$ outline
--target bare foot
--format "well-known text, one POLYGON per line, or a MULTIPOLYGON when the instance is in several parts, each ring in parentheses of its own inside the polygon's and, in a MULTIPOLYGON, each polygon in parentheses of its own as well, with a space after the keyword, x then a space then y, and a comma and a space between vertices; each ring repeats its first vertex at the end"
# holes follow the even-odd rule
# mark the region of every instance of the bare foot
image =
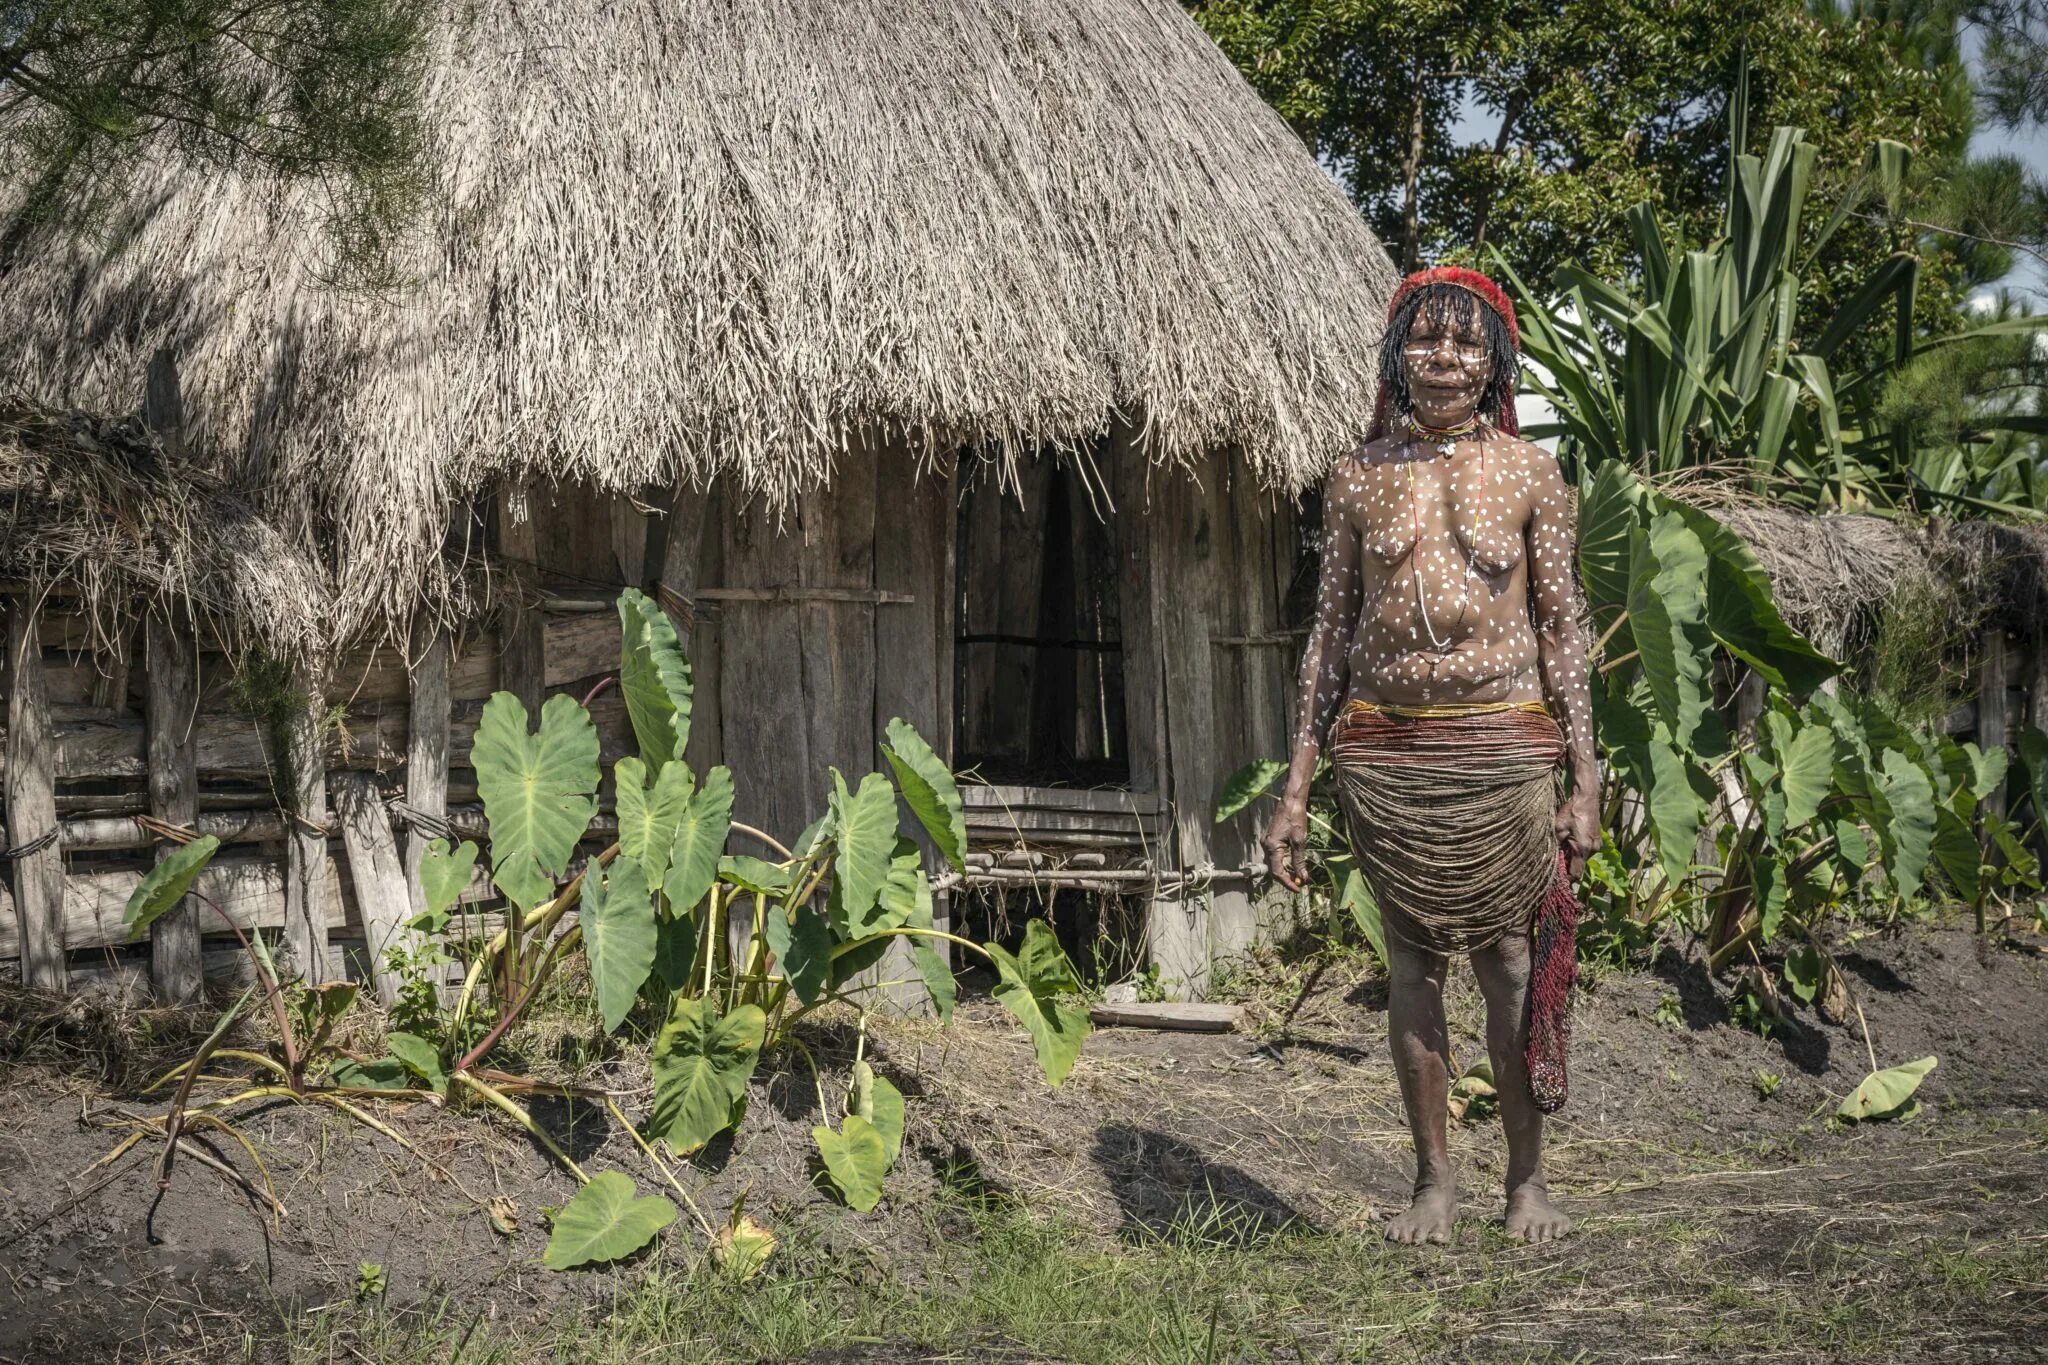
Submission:
POLYGON ((1457 1199, 1455 1186, 1446 1185, 1418 1187, 1409 1209, 1385 1224, 1384 1235, 1388 1241, 1412 1245, 1448 1243, 1456 1212, 1457 1199))
POLYGON ((1505 1230, 1509 1239, 1540 1243, 1561 1238, 1571 1230, 1571 1220, 1555 1207, 1543 1186, 1532 1180, 1509 1193, 1505 1217, 1505 1230))

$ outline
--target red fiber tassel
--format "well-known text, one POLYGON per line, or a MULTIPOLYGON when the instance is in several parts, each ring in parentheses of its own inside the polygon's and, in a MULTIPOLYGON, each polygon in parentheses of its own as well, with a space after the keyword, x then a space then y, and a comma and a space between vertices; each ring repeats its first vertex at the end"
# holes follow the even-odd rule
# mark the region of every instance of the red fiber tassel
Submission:
POLYGON ((1570 1028, 1570 1010, 1577 972, 1576 933, 1580 907, 1571 883, 1565 853, 1559 850, 1556 873, 1538 909, 1531 976, 1529 1030, 1525 1058, 1532 1095, 1540 1112, 1555 1113, 1565 1105, 1568 1094, 1567 1056, 1570 1028))

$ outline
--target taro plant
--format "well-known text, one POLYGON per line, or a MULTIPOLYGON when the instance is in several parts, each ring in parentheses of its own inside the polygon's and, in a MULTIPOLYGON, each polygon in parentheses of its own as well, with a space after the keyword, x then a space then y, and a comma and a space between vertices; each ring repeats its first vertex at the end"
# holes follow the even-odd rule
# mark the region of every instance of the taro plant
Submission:
MULTIPOLYGON (((603 1105, 719 1246, 720 1242, 661 1153, 692 1154, 742 1121, 751 1080, 764 1055, 782 1046, 811 1061, 793 1026, 832 1003, 862 1008, 891 944, 901 940, 942 1021, 950 1021, 956 990, 952 969, 933 945, 943 940, 988 960, 997 977, 993 997, 1026 1028, 1042 1071, 1055 1086, 1070 1072, 1089 1026, 1074 970, 1044 922, 1030 923, 1018 952, 939 931, 923 845, 902 827, 898 803, 953 870, 964 871, 965 817, 952 773, 910 724, 892 720, 881 753, 889 770, 850 782, 834 769, 825 814, 789 843, 732 821, 733 777, 722 765, 696 775, 685 762, 694 687, 689 663, 658 604, 629 588, 618 601, 623 630, 619 682, 638 751, 612 764, 618 840, 574 867, 597 812, 602 773, 598 733, 585 703, 551 696, 534 718, 513 694, 498 692, 485 705, 470 755, 489 833, 485 843, 434 841, 422 865, 423 931, 441 926, 482 860, 506 905, 504 925, 471 955, 462 987, 439 1037, 390 1033, 391 1057, 331 1067, 330 1079, 352 1091, 389 1087, 484 1103, 520 1125, 583 1185, 556 1218, 546 1263, 559 1269, 632 1255, 675 1216, 664 1197, 641 1196, 623 1173, 586 1174, 518 1101, 534 1085, 487 1064, 565 961, 580 953, 588 972, 590 1009, 608 1034, 639 1010, 655 1018, 650 1108, 635 1124, 607 1093, 551 1086, 603 1105), (736 829, 778 854, 770 859, 725 852, 736 829)), ((903 1138, 903 1096, 866 1060, 866 1014, 851 1086, 835 1107, 811 1063, 823 1120, 814 1131, 824 1172, 853 1209, 872 1209, 903 1138)), ((767 1255, 757 1227, 746 1233, 745 1265, 767 1255)), ((209 847, 179 863, 195 877, 209 847)))

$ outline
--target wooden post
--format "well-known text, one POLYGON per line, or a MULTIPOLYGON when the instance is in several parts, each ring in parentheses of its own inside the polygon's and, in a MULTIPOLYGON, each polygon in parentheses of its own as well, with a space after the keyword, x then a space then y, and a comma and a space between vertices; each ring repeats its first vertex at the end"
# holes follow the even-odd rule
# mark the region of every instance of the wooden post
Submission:
POLYGON ((291 782, 286 794, 290 832, 287 842, 286 911, 283 939, 288 971, 297 971, 308 985, 320 984, 330 979, 326 882, 327 844, 324 758, 317 734, 322 693, 303 672, 299 684, 308 696, 304 708, 288 722, 285 738, 285 770, 291 782))
POLYGON ((507 595, 511 603, 500 626, 499 687, 518 697, 536 723, 545 692, 545 622, 539 606, 538 539, 529 489, 521 487, 500 490, 497 508, 497 547, 510 581, 507 595))
MULTIPOLYGON (((438 629, 422 627, 432 632, 410 676, 408 746, 405 782, 405 802, 412 810, 432 819, 446 818, 451 707, 449 678, 450 648, 447 636, 438 629)), ((407 826, 403 873, 412 915, 423 913, 426 909, 420 885, 421 862, 432 836, 416 822, 407 826)))
POLYGON ((404 926, 411 906, 390 822, 373 777, 362 771, 337 772, 332 780, 335 817, 341 828, 352 882, 364 932, 367 966, 380 1002, 387 1008, 397 1002, 402 979, 387 961, 388 950, 409 940, 404 926))
MULTIPOLYGON (((197 816, 196 720, 198 685, 195 641, 153 612, 145 622, 147 777, 150 814, 169 825, 192 826, 197 816)), ((194 896, 187 895, 179 905, 159 918, 151 928, 151 977, 159 1000, 184 1004, 199 997, 203 986, 200 934, 202 909, 194 896)), ((157 847, 158 862, 172 853, 174 848, 166 843, 157 847)))
POLYGON ((48 837, 39 849, 15 853, 11 862, 14 903, 20 927, 22 980, 32 988, 62 992, 67 984, 63 914, 63 864, 57 833, 55 794, 55 756, 35 606, 25 597, 17 596, 8 600, 8 723, 5 785, 7 844, 10 849, 25 850, 48 837))

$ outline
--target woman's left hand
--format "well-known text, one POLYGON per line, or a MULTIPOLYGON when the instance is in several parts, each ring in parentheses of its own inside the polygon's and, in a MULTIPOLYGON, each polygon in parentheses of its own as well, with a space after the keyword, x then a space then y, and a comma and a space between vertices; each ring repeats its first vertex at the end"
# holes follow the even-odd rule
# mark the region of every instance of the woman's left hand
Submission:
POLYGON ((1602 842, 1597 801, 1591 793, 1573 795, 1558 810, 1555 827, 1558 840, 1566 854, 1570 875, 1575 880, 1583 876, 1587 859, 1600 848, 1602 842))

